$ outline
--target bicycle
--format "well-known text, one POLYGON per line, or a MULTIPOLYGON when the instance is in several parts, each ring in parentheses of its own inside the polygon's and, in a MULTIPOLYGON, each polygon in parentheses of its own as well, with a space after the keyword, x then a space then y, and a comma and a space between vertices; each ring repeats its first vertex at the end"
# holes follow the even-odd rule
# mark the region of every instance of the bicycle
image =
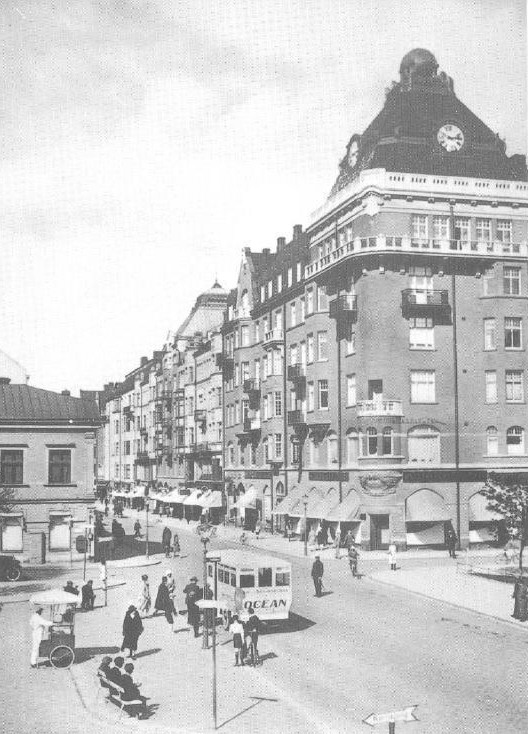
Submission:
POLYGON ((250 638, 249 644, 247 648, 248 657, 250 661, 250 664, 254 667, 260 664, 260 660, 257 646, 258 638, 258 633, 252 632, 250 638))

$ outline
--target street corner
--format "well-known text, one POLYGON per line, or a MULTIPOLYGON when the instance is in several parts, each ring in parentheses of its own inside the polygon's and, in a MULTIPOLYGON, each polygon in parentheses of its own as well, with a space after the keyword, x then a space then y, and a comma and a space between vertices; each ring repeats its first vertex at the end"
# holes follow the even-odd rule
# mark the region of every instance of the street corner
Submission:
POLYGON ((163 557, 160 555, 147 558, 140 556, 134 556, 122 559, 112 560, 107 563, 108 568, 137 568, 158 565, 163 561, 163 557))

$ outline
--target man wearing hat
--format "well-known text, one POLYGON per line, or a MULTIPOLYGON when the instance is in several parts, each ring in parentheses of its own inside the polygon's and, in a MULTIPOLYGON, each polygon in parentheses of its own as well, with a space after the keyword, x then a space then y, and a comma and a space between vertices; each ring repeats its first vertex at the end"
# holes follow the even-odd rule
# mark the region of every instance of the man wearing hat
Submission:
POLYGON ((322 595, 322 581, 324 570, 324 568, 319 555, 315 555, 315 560, 313 564, 311 573, 314 584, 316 596, 319 597, 322 595))
POLYGON ((32 668, 36 668, 38 660, 40 643, 42 641, 44 634, 44 630, 52 626, 53 622, 42 617, 43 608, 39 607, 32 615, 30 619, 30 626, 32 630, 32 645, 30 663, 32 668))
POLYGON ((200 611, 197 603, 202 597, 202 591, 198 585, 196 576, 192 576, 190 582, 182 591, 186 595, 185 599, 188 612, 188 624, 193 627, 195 637, 199 637, 200 611))

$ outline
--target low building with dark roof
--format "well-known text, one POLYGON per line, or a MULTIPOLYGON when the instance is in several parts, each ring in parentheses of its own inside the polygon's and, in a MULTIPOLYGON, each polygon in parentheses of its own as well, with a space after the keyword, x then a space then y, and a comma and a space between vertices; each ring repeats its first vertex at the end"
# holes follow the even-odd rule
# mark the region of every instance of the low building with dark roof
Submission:
POLYGON ((84 533, 84 529, 90 519, 90 509, 94 501, 94 455, 96 431, 101 421, 96 399, 72 397, 68 391, 58 393, 21 384, 11 384, 5 377, 0 383, 0 552, 13 553, 25 560, 36 561, 65 552, 69 554, 76 536, 84 533))

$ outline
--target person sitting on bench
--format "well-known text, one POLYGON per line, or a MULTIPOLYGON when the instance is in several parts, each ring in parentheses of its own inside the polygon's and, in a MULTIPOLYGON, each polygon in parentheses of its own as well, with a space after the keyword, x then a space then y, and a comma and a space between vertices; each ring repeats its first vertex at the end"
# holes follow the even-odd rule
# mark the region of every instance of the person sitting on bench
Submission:
POLYGON ((118 686, 122 686, 121 680, 123 675, 122 670, 124 663, 124 658, 118 655, 113 662, 113 666, 109 667, 107 675, 107 679, 118 686))
POLYGON ((142 705, 142 711, 144 712, 146 708, 146 698, 139 693, 139 684, 137 684, 133 681, 132 674, 134 670, 134 666, 131 662, 124 665, 124 672, 121 677, 121 686, 124 691, 122 695, 122 701, 141 701, 142 705))
MULTIPOLYGON (((110 669, 110 665, 113 659, 109 656, 104 656, 98 669, 98 674, 101 674, 108 678, 110 669)), ((102 680, 101 683, 102 686, 108 688, 108 684, 102 680)))

